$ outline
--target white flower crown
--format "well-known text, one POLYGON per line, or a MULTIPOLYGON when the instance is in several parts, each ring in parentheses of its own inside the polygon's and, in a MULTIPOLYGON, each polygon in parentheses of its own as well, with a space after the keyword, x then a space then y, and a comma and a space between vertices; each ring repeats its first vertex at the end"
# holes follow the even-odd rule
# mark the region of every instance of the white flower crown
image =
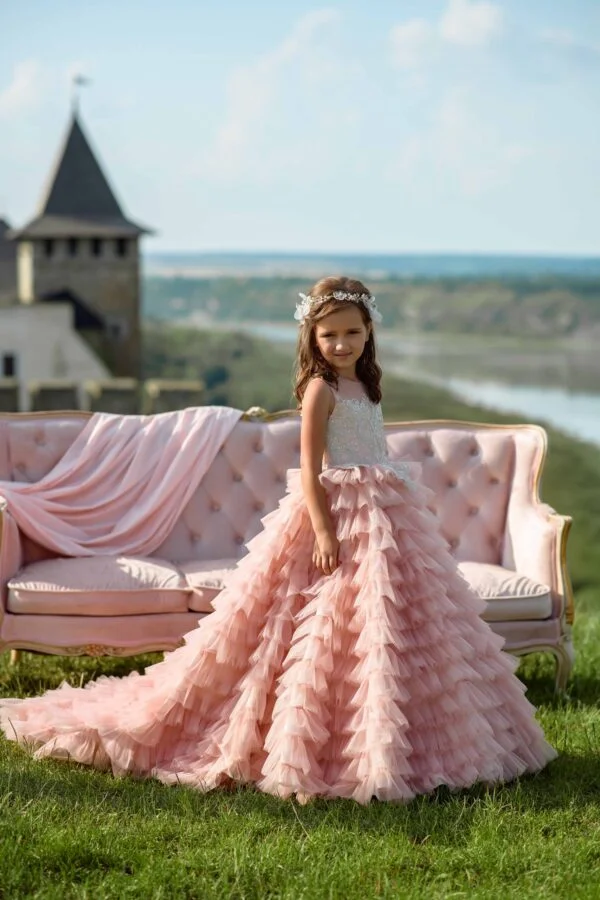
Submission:
POLYGON ((382 318, 381 314, 377 308, 374 297, 367 293, 357 293, 338 290, 324 296, 314 297, 300 293, 301 302, 296 305, 296 310, 294 314, 294 318, 301 323, 305 320, 313 306, 324 302, 328 300, 333 300, 350 302, 361 304, 366 307, 373 321, 377 323, 381 322, 382 318))

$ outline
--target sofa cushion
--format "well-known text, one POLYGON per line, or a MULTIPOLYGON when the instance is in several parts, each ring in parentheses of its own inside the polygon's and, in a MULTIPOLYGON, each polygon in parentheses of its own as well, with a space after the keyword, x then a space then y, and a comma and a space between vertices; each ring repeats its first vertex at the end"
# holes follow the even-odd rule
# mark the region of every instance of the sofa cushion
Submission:
POLYGON ((130 615, 188 611, 189 590, 185 578, 175 566, 169 562, 154 558, 119 556, 98 556, 81 558, 58 558, 36 562, 24 567, 8 583, 8 608, 10 612, 24 614, 103 616, 130 615))
POLYGON ((472 588, 488 605, 482 617, 489 622, 502 622, 518 620, 537 620, 549 618, 552 614, 552 600, 550 588, 523 575, 497 565, 474 562, 460 562, 459 569, 472 588))
MULTIPOLYGON (((524 576, 497 565, 473 562, 461 562, 459 569, 472 588, 487 604, 483 618, 488 622, 543 619, 550 617, 552 610, 552 602, 549 588, 524 576)), ((189 608, 195 611, 210 613, 213 608, 213 602, 223 586, 227 575, 236 565, 236 559, 194 560, 177 564, 192 590, 189 600, 189 608)))
POLYGON ((183 562, 178 562, 178 567, 186 579, 188 585, 192 591, 188 598, 189 608, 195 611, 208 613, 213 610, 212 602, 218 594, 222 588, 226 577, 236 565, 239 560, 227 558, 215 560, 194 560, 183 562))

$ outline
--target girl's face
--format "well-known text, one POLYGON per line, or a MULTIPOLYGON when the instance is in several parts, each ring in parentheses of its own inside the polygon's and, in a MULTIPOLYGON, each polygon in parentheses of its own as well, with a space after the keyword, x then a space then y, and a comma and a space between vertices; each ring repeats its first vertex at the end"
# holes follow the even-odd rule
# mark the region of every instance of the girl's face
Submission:
POLYGON ((355 377, 355 370, 356 364, 362 354, 371 329, 365 325, 360 310, 354 305, 348 305, 325 316, 316 323, 314 330, 316 344, 326 362, 342 377, 355 377))

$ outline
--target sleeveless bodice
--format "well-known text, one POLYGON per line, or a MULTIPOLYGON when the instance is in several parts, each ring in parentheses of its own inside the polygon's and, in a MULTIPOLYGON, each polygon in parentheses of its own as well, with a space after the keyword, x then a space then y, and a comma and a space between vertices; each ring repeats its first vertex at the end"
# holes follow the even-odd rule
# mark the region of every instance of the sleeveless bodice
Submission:
POLYGON ((388 456, 383 416, 381 406, 371 402, 360 383, 340 379, 338 391, 331 387, 335 400, 335 406, 330 416, 328 424, 324 462, 326 466, 347 468, 359 465, 378 465, 393 469, 405 481, 412 482, 410 466, 404 462, 391 461, 388 456))
POLYGON ((326 446, 326 463, 331 466, 344 466, 364 464, 368 465, 389 463, 383 421, 381 405, 372 403, 367 397, 357 398, 342 397, 336 392, 336 405, 329 419, 326 446))

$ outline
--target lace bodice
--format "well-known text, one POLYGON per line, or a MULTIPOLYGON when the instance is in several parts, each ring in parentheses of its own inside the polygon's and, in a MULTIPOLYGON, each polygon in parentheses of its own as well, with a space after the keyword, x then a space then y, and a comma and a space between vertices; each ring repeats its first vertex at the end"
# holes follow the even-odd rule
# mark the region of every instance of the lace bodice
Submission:
POLYGON ((327 467, 351 467, 357 465, 382 465, 393 468, 398 475, 408 481, 411 480, 409 467, 406 463, 391 461, 388 455, 382 410, 380 405, 371 402, 360 383, 340 379, 338 390, 332 390, 335 400, 335 406, 329 418, 324 462, 327 467))
POLYGON ((366 397, 357 398, 340 396, 336 392, 336 405, 329 419, 325 458, 328 465, 333 466, 386 463, 388 459, 381 406, 373 403, 366 397))

